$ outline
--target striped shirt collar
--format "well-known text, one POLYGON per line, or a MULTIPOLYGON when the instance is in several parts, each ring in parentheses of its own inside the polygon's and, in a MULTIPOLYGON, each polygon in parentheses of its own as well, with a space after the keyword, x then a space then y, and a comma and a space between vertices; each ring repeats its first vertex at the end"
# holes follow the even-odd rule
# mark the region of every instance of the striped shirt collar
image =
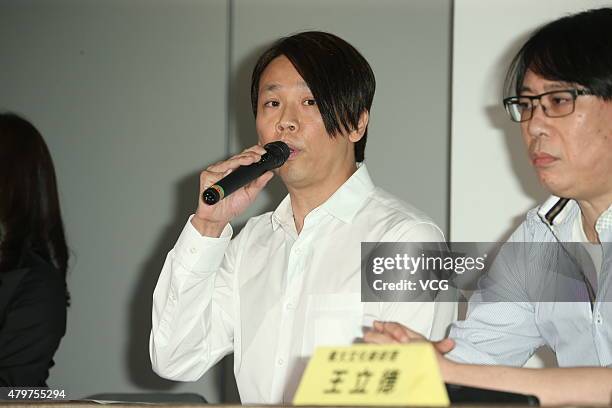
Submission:
MULTIPOLYGON (((564 225, 570 221, 575 219, 575 215, 580 214, 580 209, 576 201, 571 199, 567 199, 555 196, 550 196, 540 207, 538 211, 538 215, 542 220, 544 222, 550 226, 559 226, 564 225)), ((610 205, 607 210, 602 213, 596 222, 595 228, 599 235, 607 230, 612 230, 612 205, 610 205)))

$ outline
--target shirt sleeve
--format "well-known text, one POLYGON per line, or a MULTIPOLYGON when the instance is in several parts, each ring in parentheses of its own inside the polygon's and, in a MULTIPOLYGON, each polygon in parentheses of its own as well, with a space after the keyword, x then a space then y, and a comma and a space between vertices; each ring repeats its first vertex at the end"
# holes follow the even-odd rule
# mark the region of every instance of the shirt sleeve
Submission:
POLYGON ((233 263, 237 246, 236 240, 230 242, 233 230, 228 223, 219 238, 203 237, 188 220, 173 249, 168 253, 153 295, 152 324, 149 346, 150 356, 153 369, 157 374, 165 378, 182 381, 196 381, 210 368, 233 349, 233 331, 235 323, 235 314, 233 308, 233 263))
MULTIPOLYGON (((415 301, 403 302, 382 302, 367 306, 364 325, 371 326, 373 320, 391 321, 398 322, 432 340, 440 340, 446 336, 450 325, 457 317, 457 305, 455 296, 445 296, 449 301, 427 301, 419 302, 415 301)), ((419 222, 410 225, 397 234, 393 241, 400 242, 425 242, 445 244, 445 239, 441 230, 433 222, 419 222)), ((454 292, 453 288, 448 289, 454 292)))
POLYGON ((446 356, 453 361, 470 364, 505 365, 522 366, 544 342, 541 338, 535 324, 533 305, 523 302, 482 302, 470 300, 466 320, 455 322, 451 328, 450 336, 456 343, 455 348, 446 356))
POLYGON ((466 320, 454 323, 449 334, 456 342, 455 349, 446 355, 454 361, 472 364, 478 364, 522 366, 545 341, 541 336, 537 326, 535 305, 528 292, 527 286, 534 286, 535 282, 526 278, 531 272, 529 257, 526 252, 530 249, 523 243, 533 240, 526 232, 522 226, 501 249, 489 271, 479 280, 479 288, 470 298, 466 320))

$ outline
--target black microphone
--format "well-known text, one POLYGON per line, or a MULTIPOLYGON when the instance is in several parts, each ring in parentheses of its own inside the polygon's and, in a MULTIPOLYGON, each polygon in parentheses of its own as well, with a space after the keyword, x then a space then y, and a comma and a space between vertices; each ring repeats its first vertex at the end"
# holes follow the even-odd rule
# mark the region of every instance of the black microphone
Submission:
POLYGON ((261 156, 260 161, 247 166, 241 166, 205 190, 202 194, 203 201, 209 205, 214 205, 225 197, 249 183, 268 171, 279 167, 285 163, 290 154, 290 150, 287 144, 281 141, 275 141, 265 145, 264 149, 268 152, 261 156))

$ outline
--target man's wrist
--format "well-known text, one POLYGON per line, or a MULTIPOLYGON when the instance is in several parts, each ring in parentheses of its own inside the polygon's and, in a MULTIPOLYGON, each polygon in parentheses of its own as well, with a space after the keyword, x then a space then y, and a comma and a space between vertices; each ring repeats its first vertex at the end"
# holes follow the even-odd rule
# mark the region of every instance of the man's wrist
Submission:
POLYGON ((201 236, 205 236, 213 238, 219 238, 221 235, 227 223, 219 223, 206 221, 201 219, 196 216, 192 216, 191 223, 201 236))
POLYGON ((456 363, 441 355, 438 359, 441 375, 444 382, 453 383, 457 383, 458 374, 461 364, 456 363))

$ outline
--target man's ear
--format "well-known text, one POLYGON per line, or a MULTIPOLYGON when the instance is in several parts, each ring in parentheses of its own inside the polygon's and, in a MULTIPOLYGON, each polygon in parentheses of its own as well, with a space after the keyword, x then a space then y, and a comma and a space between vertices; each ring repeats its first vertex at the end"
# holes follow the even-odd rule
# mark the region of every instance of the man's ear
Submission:
POLYGON ((358 123, 358 127, 350 132, 348 136, 349 140, 354 143, 358 142, 363 136, 367 127, 369 120, 369 114, 367 110, 364 110, 360 115, 358 123))

